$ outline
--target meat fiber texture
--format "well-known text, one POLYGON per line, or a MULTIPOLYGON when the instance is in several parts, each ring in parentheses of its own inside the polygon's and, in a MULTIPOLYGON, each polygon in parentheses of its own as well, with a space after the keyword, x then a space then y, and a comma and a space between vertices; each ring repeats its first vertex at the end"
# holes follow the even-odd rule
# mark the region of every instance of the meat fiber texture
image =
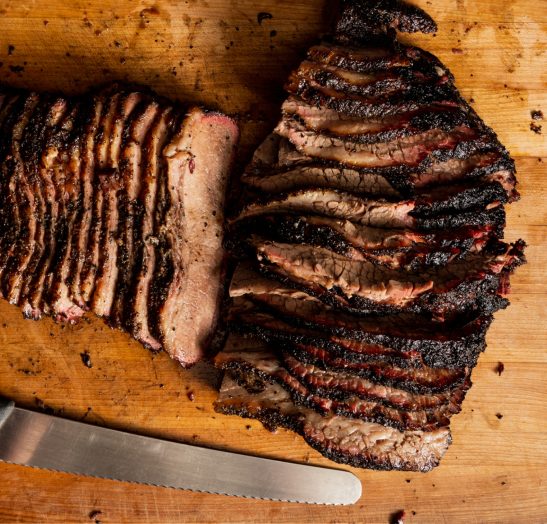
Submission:
POLYGON ((238 128, 230 118, 215 112, 173 104, 148 91, 127 86, 115 85, 77 98, 4 89, 0 93, 0 296, 22 309, 25 317, 36 320, 47 314, 59 321, 76 323, 88 310, 105 319, 111 326, 122 329, 153 351, 163 350, 186 367, 202 359, 213 333, 224 288, 223 211, 228 179, 238 137, 238 128))
POLYGON ((450 443, 449 419, 460 411, 471 382, 471 373, 486 345, 485 336, 496 311, 508 306, 509 276, 524 261, 524 242, 504 243, 505 205, 518 199, 514 163, 506 149, 459 93, 449 70, 431 53, 396 41, 396 32, 436 32, 435 22, 423 11, 398 0, 346 0, 333 35, 311 48, 302 64, 288 78, 280 123, 258 148, 241 178, 228 225, 227 246, 237 264, 229 290, 231 302, 227 316, 229 334, 224 350, 215 357, 215 365, 227 373, 215 408, 220 412, 259 419, 268 427, 281 426, 301 434, 307 443, 332 460, 365 468, 427 471, 438 464, 450 443))

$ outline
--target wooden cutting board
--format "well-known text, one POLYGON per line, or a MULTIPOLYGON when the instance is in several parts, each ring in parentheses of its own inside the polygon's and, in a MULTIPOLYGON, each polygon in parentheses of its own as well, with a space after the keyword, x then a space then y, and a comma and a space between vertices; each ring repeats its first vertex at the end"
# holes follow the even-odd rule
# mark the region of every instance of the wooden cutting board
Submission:
MULTIPOLYGON (((407 522, 547 522, 547 441, 545 434, 547 395, 547 339, 545 325, 547 207, 546 200, 547 121, 531 121, 531 110, 546 110, 547 1, 543 0, 419 0, 440 24, 438 36, 405 36, 436 54, 454 71, 459 88, 517 158, 522 201, 510 207, 507 238, 528 240, 528 265, 519 270, 513 280, 512 307, 499 313, 488 338, 489 346, 472 377, 475 384, 465 400, 463 412, 452 420, 454 442, 439 468, 428 474, 354 470, 363 482, 363 497, 354 507, 323 507, 238 499, 71 476, 0 464, 0 522, 53 522, 387 522, 395 512, 405 509, 407 522), (530 129, 531 122, 544 129, 538 134, 530 129), (496 371, 500 362, 505 366, 501 375, 496 371)), ((307 47, 330 25, 329 1, 251 0, 105 0, 101 2, 53 0, 1 0, 0 5, 0 82, 37 89, 77 92, 116 79, 145 84, 170 97, 203 103, 240 116, 243 132, 242 162, 274 124, 283 95, 281 87, 290 69, 297 65, 307 47), (273 16, 257 21, 261 11, 273 16)), ((74 327, 24 321, 15 307, 0 303, 0 392, 25 406, 53 410, 60 415, 93 423, 218 448, 335 467, 290 432, 269 433, 259 423, 215 414, 212 407, 220 377, 207 363, 185 372, 164 355, 153 355, 124 335, 91 318, 74 327)))

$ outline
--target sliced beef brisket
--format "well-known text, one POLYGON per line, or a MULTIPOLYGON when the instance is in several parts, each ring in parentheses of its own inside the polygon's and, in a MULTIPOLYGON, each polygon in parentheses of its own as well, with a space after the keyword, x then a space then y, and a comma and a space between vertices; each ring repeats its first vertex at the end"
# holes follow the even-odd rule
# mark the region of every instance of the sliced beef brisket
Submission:
POLYGON ((88 309, 110 321, 111 325, 127 330, 142 343, 154 350, 164 349, 183 365, 191 365, 202 359, 214 329, 223 290, 224 253, 222 247, 225 191, 238 137, 237 125, 228 117, 196 108, 188 111, 150 93, 114 84, 92 96, 67 98, 4 90, 0 96, 0 241, 0 294, 14 304, 18 304, 27 318, 39 319, 45 313, 60 321, 76 322, 88 309))
POLYGON ((270 385, 260 392, 252 394, 226 375, 221 388, 221 393, 215 404, 216 411, 227 414, 236 414, 244 417, 258 419, 270 428, 281 426, 292 430, 302 435, 307 443, 332 460, 349 465, 374 469, 398 469, 412 471, 428 471, 437 465, 449 446, 451 439, 449 428, 442 428, 431 432, 409 431, 402 432, 379 424, 351 419, 339 415, 323 416, 308 408, 295 406, 286 390, 276 385, 270 385))

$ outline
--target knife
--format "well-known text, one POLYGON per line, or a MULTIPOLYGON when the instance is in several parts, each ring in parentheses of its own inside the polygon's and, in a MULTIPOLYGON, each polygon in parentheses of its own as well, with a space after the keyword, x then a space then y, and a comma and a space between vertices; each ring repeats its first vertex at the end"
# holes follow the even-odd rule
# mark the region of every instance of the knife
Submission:
POLYGON ((14 402, 0 398, 0 460, 10 463, 82 475, 218 494, 291 502, 342 505, 354 504, 361 497, 361 484, 357 477, 346 471, 303 465, 210 449, 142 436, 65 419, 16 407, 14 402))

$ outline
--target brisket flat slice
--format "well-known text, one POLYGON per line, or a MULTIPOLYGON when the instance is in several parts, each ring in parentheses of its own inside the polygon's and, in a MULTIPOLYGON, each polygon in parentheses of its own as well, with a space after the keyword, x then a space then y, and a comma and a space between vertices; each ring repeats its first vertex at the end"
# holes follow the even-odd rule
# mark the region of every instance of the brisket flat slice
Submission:
POLYGON ((514 162, 492 140, 483 138, 461 143, 452 150, 437 150, 431 153, 417 166, 397 165, 399 166, 365 168, 342 165, 336 162, 317 159, 298 153, 292 144, 278 135, 270 135, 259 148, 241 180, 251 190, 267 193, 279 193, 310 187, 339 189, 355 193, 382 196, 389 198, 396 197, 402 199, 417 196, 426 188, 440 184, 469 181, 488 182, 498 181, 507 192, 508 201, 516 201, 519 195, 515 188, 516 183, 514 162), (282 161, 282 154, 291 160, 282 161))
POLYGON ((295 406, 287 392, 278 385, 269 385, 264 391, 257 393, 250 393, 226 375, 224 379, 219 397, 215 403, 216 412, 258 419, 271 429, 280 426, 294 431, 303 436, 307 443, 332 460, 349 465, 374 469, 397 469, 413 471, 428 471, 437 465, 449 446, 451 439, 449 428, 442 428, 431 432, 413 431, 403 432, 381 425, 335 415, 325 417, 307 408, 295 406))
POLYGON ((500 219, 497 215, 493 215, 488 211, 499 206, 499 199, 504 197, 505 193, 499 184, 495 183, 494 186, 461 195, 440 194, 440 200, 406 200, 394 202, 383 199, 368 199, 342 191, 331 189, 304 189, 263 199, 259 199, 244 206, 237 217, 232 219, 231 223, 244 219, 273 213, 298 214, 313 214, 347 220, 360 225, 384 228, 409 228, 425 231, 450 227, 458 227, 496 224, 500 219), (474 209, 476 203, 486 200, 493 200, 486 210, 474 209), (455 214, 448 213, 453 208, 463 208, 462 212, 455 214), (440 214, 432 214, 430 209, 438 209, 440 214), (424 216, 414 215, 424 211, 424 216), (472 209, 465 209, 469 205, 472 209))
POLYGON ((172 131, 176 118, 173 114, 172 108, 166 108, 157 117, 144 145, 143 169, 146 175, 143 180, 142 190, 139 196, 143 210, 143 215, 139 234, 140 242, 137 250, 135 262, 135 270, 130 287, 126 296, 126 311, 124 320, 129 331, 146 347, 157 352, 162 348, 161 341, 153 335, 149 320, 149 304, 150 288, 156 265, 157 253, 157 233, 161 225, 161 217, 157 217, 156 211, 158 207, 159 179, 165 176, 163 166, 162 151, 172 131))
POLYGON ((166 147, 164 153, 167 170, 167 181, 170 203, 159 244, 168 245, 172 271, 156 276, 153 285, 155 289, 150 298, 150 306, 155 312, 155 317, 164 348, 175 359, 184 365, 191 365, 202 358, 206 346, 210 341, 211 329, 217 321, 218 307, 223 290, 221 281, 224 271, 224 254, 222 246, 224 197, 238 136, 237 127, 231 119, 217 113, 207 113, 195 108, 186 118, 180 131, 166 147))
POLYGON ((260 238, 277 242, 294 244, 299 243, 325 248, 352 260, 369 261, 395 269, 399 268, 414 269, 426 266, 442 266, 467 254, 480 252, 494 236, 494 227, 490 225, 424 233, 417 232, 409 229, 387 229, 356 225, 349 221, 310 215, 279 215, 263 215, 238 222, 234 226, 231 237, 227 244, 233 253, 243 255, 250 254, 248 246, 250 240, 260 238))

